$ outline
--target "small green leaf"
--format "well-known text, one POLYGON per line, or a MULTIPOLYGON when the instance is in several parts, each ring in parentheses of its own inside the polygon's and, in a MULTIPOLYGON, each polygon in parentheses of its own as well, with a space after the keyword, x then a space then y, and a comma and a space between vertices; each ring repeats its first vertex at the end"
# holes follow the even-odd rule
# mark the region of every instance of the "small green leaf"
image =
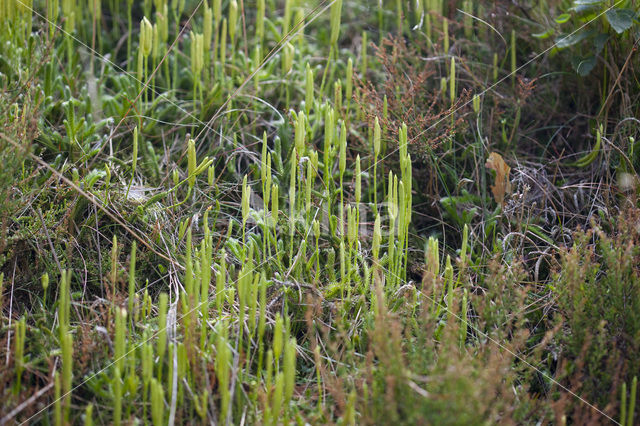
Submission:
POLYGON ((552 239, 548 236, 542 228, 536 225, 532 224, 526 226, 526 231, 531 233, 535 235, 546 242, 552 244, 554 244, 552 239))
POLYGON ((562 24, 568 22, 571 17, 572 16, 568 13, 564 13, 555 18, 555 22, 559 24, 562 24))
POLYGON ((574 3, 575 6, 586 6, 584 5, 594 6, 602 4, 605 1, 603 0, 575 0, 574 3))
POLYGON ((533 37, 540 39, 546 39, 553 35, 554 31, 553 28, 550 28, 545 31, 540 33, 532 34, 533 37))
POLYGON ((611 9, 606 12, 606 17, 609 23, 614 30, 619 34, 620 34, 627 30, 632 26, 635 15, 635 11, 628 9, 611 9))
POLYGON ((574 0, 574 6, 569 9, 573 11, 580 15, 586 13, 593 12, 604 6, 603 5, 604 1, 602 0, 574 0))
POLYGON ((106 172, 103 170, 96 170, 94 169, 83 179, 84 183, 84 190, 87 191, 91 190, 96 181, 106 175, 106 172))
POLYGON ((593 149, 575 162, 569 164, 569 166, 583 168, 589 166, 598 156, 600 152, 601 143, 602 137, 602 125, 597 132, 596 139, 596 143, 593 149))

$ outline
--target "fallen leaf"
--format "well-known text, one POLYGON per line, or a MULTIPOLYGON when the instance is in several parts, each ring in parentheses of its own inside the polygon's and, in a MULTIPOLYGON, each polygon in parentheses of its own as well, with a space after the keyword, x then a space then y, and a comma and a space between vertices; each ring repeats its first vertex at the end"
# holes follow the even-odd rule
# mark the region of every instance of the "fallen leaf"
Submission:
POLYGON ((486 162, 485 167, 493 170, 496 172, 495 185, 491 186, 492 193, 496 202, 504 206, 504 201, 505 195, 511 193, 511 184, 509 178, 510 168, 506 163, 501 155, 495 152, 491 152, 486 162))

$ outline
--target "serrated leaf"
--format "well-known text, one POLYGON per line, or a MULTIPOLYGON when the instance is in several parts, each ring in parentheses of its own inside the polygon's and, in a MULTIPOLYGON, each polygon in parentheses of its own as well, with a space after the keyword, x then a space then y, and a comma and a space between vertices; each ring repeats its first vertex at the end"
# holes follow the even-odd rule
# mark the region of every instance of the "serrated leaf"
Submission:
POLYGON ((572 16, 568 13, 563 13, 555 18, 555 22, 559 24, 562 24, 568 22, 571 17, 572 16))
POLYGON ((606 12, 606 17, 609 23, 614 30, 619 34, 620 34, 627 30, 632 26, 635 15, 635 11, 628 9, 611 9, 606 12))

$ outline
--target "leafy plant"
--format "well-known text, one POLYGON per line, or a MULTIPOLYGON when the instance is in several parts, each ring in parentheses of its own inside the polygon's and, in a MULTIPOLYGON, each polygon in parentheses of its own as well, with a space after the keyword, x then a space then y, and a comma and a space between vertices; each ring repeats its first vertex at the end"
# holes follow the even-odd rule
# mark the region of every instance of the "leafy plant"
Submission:
POLYGON ((599 56, 608 61, 607 49, 613 49, 628 50, 637 35, 639 11, 632 1, 624 0, 611 1, 603 0, 574 0, 565 12, 556 16, 553 20, 553 25, 542 33, 533 36, 542 39, 554 37, 556 50, 570 50, 570 62, 575 71, 582 76, 588 76, 597 65, 599 56))

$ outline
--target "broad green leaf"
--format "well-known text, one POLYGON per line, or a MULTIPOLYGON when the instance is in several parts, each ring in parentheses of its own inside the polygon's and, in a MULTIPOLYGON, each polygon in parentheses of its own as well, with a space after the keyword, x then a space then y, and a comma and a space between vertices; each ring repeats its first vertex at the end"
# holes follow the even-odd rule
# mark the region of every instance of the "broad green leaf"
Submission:
POLYGON ((594 42, 595 54, 599 54, 603 49, 605 45, 609 38, 609 35, 605 33, 600 33, 594 38, 594 42))
POLYGON ((572 16, 568 13, 564 13, 555 18, 555 22, 559 24, 562 24, 568 22, 571 17, 572 16))
POLYGON ((556 46, 561 49, 569 47, 574 45, 582 41, 592 35, 594 33, 591 31, 579 31, 579 32, 567 35, 560 36, 556 40, 556 46))
POLYGON ((587 22, 594 19, 598 15, 594 12, 599 11, 599 8, 592 5, 591 6, 588 5, 576 6, 569 9, 574 12, 581 17, 581 22, 587 22))
POLYGON ((595 56, 584 57, 577 57, 579 56, 573 58, 572 63, 573 67, 578 74, 583 77, 588 75, 593 69, 597 63, 597 60, 595 56))
POLYGON ((635 11, 628 9, 611 9, 606 12, 606 17, 609 23, 614 30, 619 34, 621 34, 632 26, 635 15, 635 11))

